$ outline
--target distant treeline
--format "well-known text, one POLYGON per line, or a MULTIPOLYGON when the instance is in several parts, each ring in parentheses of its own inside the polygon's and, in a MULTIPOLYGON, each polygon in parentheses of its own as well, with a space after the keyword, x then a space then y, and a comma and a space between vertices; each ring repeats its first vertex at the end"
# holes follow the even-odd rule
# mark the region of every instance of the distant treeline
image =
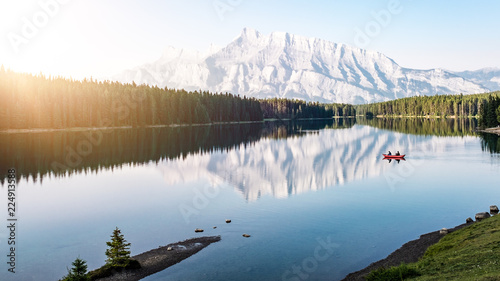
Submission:
POLYGON ((270 119, 274 118, 283 119, 293 119, 316 118, 344 117, 355 116, 356 112, 353 105, 345 104, 324 104, 317 102, 307 102, 300 100, 293 100, 281 98, 274 98, 272 99, 268 99, 260 100, 261 107, 264 119, 270 119))
POLYGON ((98 82, 91 79, 80 81, 61 78, 50 78, 17 73, 1 68, 0 73, 0 97, 2 104, 0 111, 0 129, 51 128, 96 127, 117 127, 128 126, 135 127, 177 124, 201 124, 213 122, 244 121, 258 121, 263 119, 259 101, 255 99, 242 98, 228 94, 214 94, 207 92, 187 92, 183 90, 179 90, 113 82, 98 82))
MULTIPOLYGON (((493 92, 493 93, 466 95, 448 95, 426 96, 404 98, 385 102, 361 105, 355 107, 357 114, 369 117, 381 115, 386 116, 440 116, 444 117, 448 116, 467 117, 484 117, 485 112, 493 112, 497 111, 498 105, 498 99, 500 92, 493 92)), ((493 116, 490 115, 487 124, 493 124, 493 116)))
POLYGON ((0 72, 0 99, 2 103, 0 110, 0 129, 70 128, 79 127, 139 127, 161 125, 188 124, 201 124, 223 122, 259 121, 265 118, 317 118, 337 116, 354 115, 353 107, 349 105, 324 104, 282 99, 264 100, 242 97, 226 93, 220 94, 203 91, 188 92, 181 90, 105 81, 99 82, 92 79, 80 81, 62 78, 50 78, 12 72, 1 67, 0 72))

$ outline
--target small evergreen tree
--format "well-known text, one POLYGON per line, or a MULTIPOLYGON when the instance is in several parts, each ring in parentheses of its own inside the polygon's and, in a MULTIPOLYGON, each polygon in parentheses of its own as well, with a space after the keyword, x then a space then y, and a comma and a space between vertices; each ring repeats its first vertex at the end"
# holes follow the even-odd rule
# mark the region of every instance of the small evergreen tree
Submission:
POLYGON ((123 234, 121 234, 121 231, 116 227, 111 236, 111 241, 106 243, 109 248, 105 253, 107 257, 106 264, 115 267, 124 267, 128 265, 130 261, 130 253, 129 249, 131 244, 126 241, 123 234))
POLYGON ((70 271, 68 268, 68 275, 63 278, 62 281, 90 281, 90 278, 87 272, 87 266, 86 261, 82 260, 78 256, 72 264, 73 266, 70 271))

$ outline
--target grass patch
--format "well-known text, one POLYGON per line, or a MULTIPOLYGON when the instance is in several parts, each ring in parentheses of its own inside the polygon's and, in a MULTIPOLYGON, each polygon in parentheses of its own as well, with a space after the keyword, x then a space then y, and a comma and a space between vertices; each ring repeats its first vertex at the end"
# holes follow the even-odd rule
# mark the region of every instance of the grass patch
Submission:
POLYGON ((405 279, 422 281, 433 280, 467 280, 500 281, 500 215, 497 215, 466 227, 446 235, 436 244, 428 248, 425 254, 418 262, 402 266, 376 271, 371 272, 369 276, 386 276, 381 273, 393 272, 385 279, 366 279, 369 280, 401 280, 405 279), (397 273, 404 270, 414 270, 421 275, 418 276, 401 277, 404 279, 388 279, 391 278, 397 278, 397 273))
POLYGON ((394 281, 405 280, 409 278, 418 276, 421 274, 414 268, 412 268, 407 265, 403 263, 399 266, 386 269, 387 268, 381 268, 371 272, 364 278, 368 281, 394 281))

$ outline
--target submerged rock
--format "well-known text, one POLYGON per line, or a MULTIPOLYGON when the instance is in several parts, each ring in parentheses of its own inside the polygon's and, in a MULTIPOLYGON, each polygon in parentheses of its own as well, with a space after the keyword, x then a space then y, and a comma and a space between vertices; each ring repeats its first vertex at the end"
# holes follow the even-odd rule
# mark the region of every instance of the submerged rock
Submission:
POLYGON ((487 212, 479 212, 481 213, 477 213, 475 216, 476 221, 480 221, 482 220, 490 217, 490 214, 487 212))

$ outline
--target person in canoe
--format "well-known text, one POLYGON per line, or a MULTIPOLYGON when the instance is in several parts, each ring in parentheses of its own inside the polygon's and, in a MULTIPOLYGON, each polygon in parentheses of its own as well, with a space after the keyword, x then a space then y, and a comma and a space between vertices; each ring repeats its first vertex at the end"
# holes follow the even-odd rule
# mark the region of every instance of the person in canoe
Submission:
POLYGON ((391 150, 390 152, 389 150, 387 155, 391 156, 392 155, 391 150))
POLYGON ((395 155, 398 156, 400 156, 400 152, 398 150, 395 155))

